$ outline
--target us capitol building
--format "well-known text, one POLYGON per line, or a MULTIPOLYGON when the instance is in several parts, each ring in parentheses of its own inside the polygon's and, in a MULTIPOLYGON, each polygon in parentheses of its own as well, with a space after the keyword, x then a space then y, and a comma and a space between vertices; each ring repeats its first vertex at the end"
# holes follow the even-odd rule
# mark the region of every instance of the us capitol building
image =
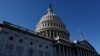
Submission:
POLYGON ((94 47, 86 40, 80 40, 82 41, 78 40, 72 41, 70 39, 70 34, 67 29, 65 25, 61 20, 59 16, 58 16, 54 13, 52 8, 51 6, 51 4, 47 10, 47 14, 43 16, 42 17, 40 21, 38 23, 36 27, 35 31, 32 31, 28 29, 26 29, 17 25, 15 25, 11 23, 4 21, 0 23, 0 56, 100 56, 96 51, 94 47))

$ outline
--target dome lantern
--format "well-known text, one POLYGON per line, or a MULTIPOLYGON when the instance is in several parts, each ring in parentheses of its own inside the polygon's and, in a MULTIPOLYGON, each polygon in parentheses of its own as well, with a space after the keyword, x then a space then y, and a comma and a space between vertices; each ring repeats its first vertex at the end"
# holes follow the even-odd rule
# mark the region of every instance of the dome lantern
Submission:
POLYGON ((49 5, 48 12, 53 12, 52 6, 51 3, 49 5))

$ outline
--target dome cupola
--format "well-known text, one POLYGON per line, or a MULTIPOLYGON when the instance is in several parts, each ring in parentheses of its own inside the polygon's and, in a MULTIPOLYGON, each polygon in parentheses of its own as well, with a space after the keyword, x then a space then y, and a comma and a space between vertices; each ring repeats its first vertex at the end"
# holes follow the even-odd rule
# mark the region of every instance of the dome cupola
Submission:
POLYGON ((47 14, 43 16, 42 17, 36 27, 35 33, 36 31, 37 33, 50 38, 56 38, 58 36, 65 39, 69 40, 69 33, 67 29, 66 31, 66 27, 65 24, 61 21, 59 16, 56 15, 53 11, 51 4, 50 4, 48 9, 47 10, 47 14))

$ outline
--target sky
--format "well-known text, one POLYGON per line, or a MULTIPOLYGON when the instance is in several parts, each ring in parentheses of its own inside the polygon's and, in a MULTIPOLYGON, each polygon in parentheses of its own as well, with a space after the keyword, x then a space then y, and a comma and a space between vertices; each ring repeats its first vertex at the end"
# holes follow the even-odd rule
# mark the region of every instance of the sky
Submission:
POLYGON ((79 31, 80 28, 82 33, 83 31, 84 39, 85 39, 91 43, 94 48, 95 46, 95 48, 99 54, 100 52, 100 0, 0 0, 0 21, 7 21, 20 26, 31 30, 34 31, 35 29, 36 24, 38 23, 42 16, 46 14, 47 13, 47 9, 49 5, 49 3, 51 3, 55 14, 58 15, 65 24, 67 28, 70 33, 70 36, 71 40, 81 40, 80 34, 79 31))

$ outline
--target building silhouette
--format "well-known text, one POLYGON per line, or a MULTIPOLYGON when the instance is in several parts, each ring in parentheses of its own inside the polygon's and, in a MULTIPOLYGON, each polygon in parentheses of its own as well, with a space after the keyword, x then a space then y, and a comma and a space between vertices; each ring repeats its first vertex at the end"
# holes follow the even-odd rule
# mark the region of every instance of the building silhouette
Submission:
POLYGON ((38 23, 36 27, 35 32, 30 30, 8 22, 4 21, 0 23, 0 56, 100 56, 96 51, 94 47, 86 40, 82 40, 78 41, 80 40, 71 41, 70 38, 70 32, 69 34, 68 30, 65 25, 61 20, 59 16, 56 15, 53 11, 51 4, 50 4, 49 8, 47 10, 47 14, 42 17, 38 23))

